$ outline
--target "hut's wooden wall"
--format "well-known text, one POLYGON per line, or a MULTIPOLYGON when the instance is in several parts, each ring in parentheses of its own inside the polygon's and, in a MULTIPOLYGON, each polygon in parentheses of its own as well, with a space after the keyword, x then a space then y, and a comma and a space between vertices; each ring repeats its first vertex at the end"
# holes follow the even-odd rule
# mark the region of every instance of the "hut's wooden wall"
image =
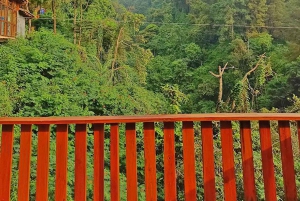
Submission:
POLYGON ((8 0, 0 0, 0 38, 12 38, 16 36, 17 28, 17 14, 18 6, 15 2, 11 2, 8 0))

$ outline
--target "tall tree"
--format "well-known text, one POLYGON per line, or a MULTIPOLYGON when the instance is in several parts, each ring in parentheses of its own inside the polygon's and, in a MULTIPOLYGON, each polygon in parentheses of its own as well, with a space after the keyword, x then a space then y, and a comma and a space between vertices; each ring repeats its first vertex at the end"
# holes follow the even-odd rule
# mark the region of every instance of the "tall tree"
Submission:
POLYGON ((258 31, 262 30, 262 29, 258 27, 265 26, 265 25, 267 17, 267 12, 268 8, 266 2, 266 0, 249 0, 248 5, 250 16, 251 21, 250 22, 253 32, 254 30, 258 31))
MULTIPOLYGON (((268 8, 266 25, 268 26, 275 27, 281 27, 284 22, 284 17, 286 14, 286 9, 285 11, 286 6, 285 4, 285 0, 269 0, 268 3, 268 8)), ((278 29, 274 28, 275 29, 270 29, 270 31, 274 37, 278 37, 277 38, 281 36, 282 38, 282 29, 278 29)))
MULTIPOLYGON (((286 7, 288 11, 286 15, 285 16, 287 17, 285 21, 290 27, 299 27, 300 21, 300 1, 296 0, 291 0, 286 3, 286 7)), ((300 40, 299 28, 293 28, 295 29, 291 29, 287 32, 285 32, 285 36, 291 41, 297 43, 295 44, 299 44, 300 40)), ((299 53, 300 51, 300 47, 299 47, 297 52, 299 53)))

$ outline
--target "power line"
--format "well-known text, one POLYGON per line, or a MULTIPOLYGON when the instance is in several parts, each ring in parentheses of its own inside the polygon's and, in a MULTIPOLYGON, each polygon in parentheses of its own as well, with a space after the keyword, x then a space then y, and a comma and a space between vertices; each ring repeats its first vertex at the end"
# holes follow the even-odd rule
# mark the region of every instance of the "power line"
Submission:
MULTIPOLYGON (((142 23, 147 24, 151 24, 168 25, 172 25, 191 26, 204 26, 209 27, 207 26, 214 27, 230 27, 249 28, 256 28, 275 29, 300 29, 300 26, 270 26, 254 25, 250 25, 232 24, 221 24, 197 23, 181 23, 163 22, 155 22, 145 21, 142 23)), ((82 19, 84 20, 79 20, 76 22, 102 22, 102 20, 93 19, 95 20, 82 19)), ((56 20, 65 21, 74 21, 74 18, 64 19, 66 18, 56 18, 56 20)), ((53 20, 53 18, 39 18, 35 20, 53 20)), ((119 22, 125 22, 123 21, 116 21, 119 22)))
POLYGON ((250 25, 232 24, 212 24, 206 23, 208 24, 203 24, 181 23, 174 23, 156 22, 144 22, 147 23, 160 24, 165 25, 163 24, 170 25, 182 25, 199 26, 203 26, 220 27, 234 27, 251 28, 259 28, 276 29, 300 29, 300 27, 284 26, 268 26, 254 25, 250 25))

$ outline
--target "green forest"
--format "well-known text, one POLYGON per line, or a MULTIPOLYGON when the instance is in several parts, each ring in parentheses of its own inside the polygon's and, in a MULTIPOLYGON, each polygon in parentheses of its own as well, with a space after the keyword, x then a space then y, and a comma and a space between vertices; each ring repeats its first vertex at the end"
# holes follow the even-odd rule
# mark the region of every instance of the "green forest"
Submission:
MULTIPOLYGON (((0 116, 7 117, 89 116, 213 113, 238 113, 261 112, 299 113, 300 106, 300 0, 32 0, 29 5, 29 10, 40 17, 27 21, 27 33, 25 38, 19 38, 0 44, 0 116), (41 8, 47 10, 43 15, 36 12, 41 8)), ((257 122, 253 122, 253 146, 256 171, 258 200, 264 199, 258 126, 257 122)), ((283 199, 284 195, 278 134, 276 128, 276 122, 272 122, 272 134, 276 175, 278 200, 283 199)), ((233 122, 238 200, 243 200, 243 194, 239 124, 233 122)), ((144 201, 143 127, 137 124, 138 144, 138 167, 139 199, 144 201)), ((216 145, 215 149, 217 195, 219 201, 223 198, 220 139, 217 122, 214 129, 216 145)), ((200 201, 203 196, 203 191, 201 155, 200 124, 195 123, 195 137, 197 165, 197 194, 200 201)), ((125 144, 124 125, 120 125, 120 151, 121 189, 121 200, 126 200, 125 144)), ((50 177, 49 200, 54 200, 55 180, 55 126, 51 135, 50 177)), ((73 200, 74 174, 74 135, 69 135, 69 173, 68 199, 73 200)), ((93 160, 93 138, 92 131, 88 132, 88 200, 92 200, 93 160)), ((183 173, 181 124, 176 122, 176 165, 179 172, 183 173)), ((32 167, 30 200, 35 198, 35 176, 37 135, 33 135, 32 167)), ((106 128, 106 182, 105 197, 109 200, 109 124, 106 128)), ((157 123, 157 159, 163 161, 163 126, 157 123)), ((296 126, 292 124, 295 164, 296 172, 300 172, 300 156, 296 132, 296 126)), ((163 163, 157 163, 158 193, 158 200, 164 200, 163 185, 163 163)), ((18 160, 13 160, 12 201, 17 199, 17 184, 18 160)), ((178 177, 178 200, 183 200, 183 177, 180 173, 178 177)), ((19 156, 19 146, 17 142, 14 149, 14 156, 19 156)), ((15 141, 18 142, 20 133, 17 127, 15 141)), ((72 124, 69 129, 71 134, 75 133, 75 128, 72 124)), ((300 180, 297 176, 297 185, 300 190, 300 180)), ((37 127, 33 127, 33 133, 37 134, 37 127)))
POLYGON ((30 21, 27 38, 14 40, 0 46, 0 76, 2 95, 0 102, 1 107, 0 116, 48 116, 105 115, 185 113, 236 112, 260 112, 266 110, 278 110, 282 112, 295 112, 299 111, 298 102, 300 78, 299 74, 300 56, 299 12, 300 4, 297 0, 227 0, 221 1, 205 0, 191 0, 187 1, 177 0, 127 0, 113 1, 109 0, 75 1, 50 0, 46 1, 32 1, 29 8, 32 12, 42 7, 46 9, 46 13, 30 21))

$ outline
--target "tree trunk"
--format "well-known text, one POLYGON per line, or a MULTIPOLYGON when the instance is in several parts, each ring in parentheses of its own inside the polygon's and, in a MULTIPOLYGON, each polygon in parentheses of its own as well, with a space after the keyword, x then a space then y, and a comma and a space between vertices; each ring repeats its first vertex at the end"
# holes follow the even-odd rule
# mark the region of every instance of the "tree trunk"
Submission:
POLYGON ((52 6, 53 20, 53 32, 55 35, 57 31, 56 30, 57 25, 56 14, 56 4, 55 0, 52 0, 52 6))
POLYGON ((76 29, 77 17, 77 0, 74 0, 74 16, 73 23, 74 29, 73 30, 74 44, 78 43, 77 42, 76 38, 77 39, 76 29))
POLYGON ((219 69, 219 73, 218 75, 213 73, 213 72, 210 71, 210 75, 211 74, 215 77, 219 79, 219 91, 217 104, 216 111, 217 112, 219 113, 220 111, 220 107, 222 103, 223 91, 223 75, 225 70, 226 70, 228 64, 227 62, 223 68, 220 65, 218 69, 219 69))
POLYGON ((113 86, 114 84, 114 73, 116 69, 115 69, 115 65, 117 61, 118 57, 118 53, 121 37, 122 39, 123 28, 124 27, 120 28, 119 33, 117 38, 115 47, 114 52, 113 60, 111 66, 111 79, 113 86))
MULTIPOLYGON (((31 31, 32 22, 30 18, 28 21, 28 32, 30 35, 31 31)), ((27 11, 29 11, 29 2, 27 2, 26 7, 27 11)))
POLYGON ((78 42, 79 46, 81 46, 82 34, 82 27, 83 13, 82 0, 80 0, 80 17, 79 32, 79 38, 78 42))
POLYGON ((31 32, 32 22, 30 18, 28 21, 28 32, 30 35, 31 32))

